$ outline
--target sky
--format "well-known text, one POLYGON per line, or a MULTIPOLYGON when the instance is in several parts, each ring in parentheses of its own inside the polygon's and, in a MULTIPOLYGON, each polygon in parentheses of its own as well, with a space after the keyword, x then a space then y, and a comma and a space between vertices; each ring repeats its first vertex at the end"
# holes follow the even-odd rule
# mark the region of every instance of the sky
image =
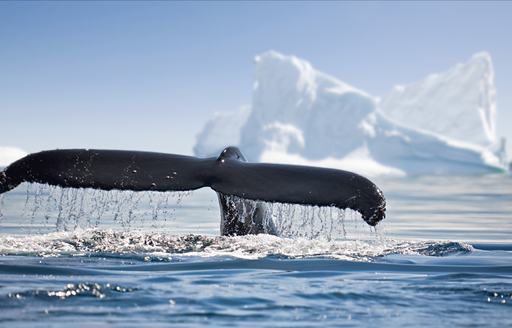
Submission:
POLYGON ((254 56, 270 49, 307 59, 317 68, 375 96, 383 96, 397 84, 408 84, 467 60, 476 52, 487 51, 492 55, 496 75, 498 118, 498 135, 506 136, 512 149, 512 2, 191 2, 59 2, 1 1, 0 6, 0 146, 16 146, 29 152, 59 148, 101 148, 146 150, 190 154, 197 134, 214 112, 235 110, 245 104, 250 104, 254 69, 254 56))

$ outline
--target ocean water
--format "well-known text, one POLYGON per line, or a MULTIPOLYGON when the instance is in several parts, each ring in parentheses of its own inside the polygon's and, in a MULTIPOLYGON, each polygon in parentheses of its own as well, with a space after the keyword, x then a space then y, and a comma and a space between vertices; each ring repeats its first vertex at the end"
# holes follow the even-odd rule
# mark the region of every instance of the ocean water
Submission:
POLYGON ((36 185, 23 185, 3 196, 0 205, 0 326, 91 326, 105 324, 112 326, 258 326, 297 327, 382 326, 467 326, 512 327, 512 177, 503 175, 461 177, 423 177, 399 179, 377 179, 388 200, 387 218, 375 229, 371 229, 354 213, 335 210, 277 204, 270 206, 269 218, 279 229, 279 236, 263 235, 228 237, 219 236, 219 213, 215 192, 202 190, 191 193, 162 193, 100 192, 89 190, 65 190, 36 185))

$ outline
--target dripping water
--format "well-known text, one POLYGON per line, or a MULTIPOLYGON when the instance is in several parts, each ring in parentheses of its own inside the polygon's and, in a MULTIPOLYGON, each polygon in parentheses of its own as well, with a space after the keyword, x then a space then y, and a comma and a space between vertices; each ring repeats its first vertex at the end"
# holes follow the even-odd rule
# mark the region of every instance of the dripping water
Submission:
MULTIPOLYGON (((301 205, 285 203, 278 203, 250 200, 230 195, 225 195, 228 207, 237 211, 237 216, 243 222, 249 218, 254 219, 256 209, 263 209, 262 222, 263 231, 283 237, 288 238, 323 239, 329 241, 333 240, 362 239, 373 239, 381 237, 377 230, 367 225, 362 219, 358 212, 348 209, 343 210, 336 207, 322 207, 311 205, 301 205)), ((259 224, 253 221, 252 224, 259 224)))
MULTIPOLYGON (((70 231, 80 228, 84 229, 97 227, 101 224, 113 224, 126 230, 148 226, 158 229, 167 221, 175 219, 176 211, 184 198, 190 196, 191 192, 126 191, 114 190, 108 191, 79 188, 63 188, 44 184, 30 183, 25 183, 26 186, 22 216, 29 220, 31 227, 40 227, 46 230, 52 227, 59 231, 70 231)), ((3 195, 0 195, 0 212, 3 204, 3 195)))
POLYGON ((3 217, 3 213, 2 209, 4 204, 3 203, 4 199, 3 196, 5 195, 1 194, 0 195, 0 221, 3 217))
MULTIPOLYGON (((100 226, 113 226, 128 230, 149 228, 154 231, 164 227, 168 221, 175 222, 177 209, 181 206, 183 199, 190 196, 193 192, 119 191, 106 191, 91 189, 83 189, 63 188, 40 184, 25 184, 26 189, 22 196, 24 198, 23 215, 30 223, 30 229, 69 231, 80 229, 96 228, 100 226)), ((378 239, 383 237, 379 231, 366 225, 358 213, 351 210, 342 210, 335 207, 324 207, 255 201, 233 196, 226 196, 229 207, 235 209, 240 220, 253 220, 244 223, 254 226, 261 225, 264 232, 287 238, 298 238, 334 240, 378 239), (263 219, 259 222, 254 221, 256 210, 263 219)), ((215 205, 209 203, 208 210, 215 205)))

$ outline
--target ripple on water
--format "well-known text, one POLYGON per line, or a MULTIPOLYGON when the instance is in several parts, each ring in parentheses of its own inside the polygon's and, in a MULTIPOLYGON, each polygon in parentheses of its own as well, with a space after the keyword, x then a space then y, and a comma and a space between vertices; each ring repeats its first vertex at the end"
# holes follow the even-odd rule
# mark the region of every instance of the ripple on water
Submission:
POLYGON ((137 289, 115 285, 108 283, 104 284, 94 283, 78 283, 76 284, 68 284, 62 289, 57 289, 47 290, 39 289, 19 292, 9 293, 7 298, 14 299, 36 298, 41 299, 60 299, 62 300, 74 297, 92 297, 102 299, 114 293, 128 293, 136 290, 137 289))

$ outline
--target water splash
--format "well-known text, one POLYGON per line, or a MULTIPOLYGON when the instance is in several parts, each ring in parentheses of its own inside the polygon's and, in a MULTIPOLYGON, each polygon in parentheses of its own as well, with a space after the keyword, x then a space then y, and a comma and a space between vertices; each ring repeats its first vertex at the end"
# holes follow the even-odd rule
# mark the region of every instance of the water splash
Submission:
POLYGON ((473 250, 468 244, 453 242, 421 241, 383 240, 345 240, 329 241, 320 239, 288 238, 262 234, 230 237, 226 236, 176 235, 135 231, 87 230, 71 232, 56 232, 44 235, 18 236, 0 236, 0 254, 9 255, 68 256, 104 256, 129 258, 147 261, 167 261, 179 256, 198 256, 202 257, 225 256, 252 259, 274 256, 289 258, 306 258, 323 257, 361 261, 370 261, 377 257, 394 254, 445 256, 469 252, 473 250))
POLYGON ((4 215, 2 209, 4 205, 4 195, 2 194, 0 194, 0 222, 1 220, 2 219, 4 215))

